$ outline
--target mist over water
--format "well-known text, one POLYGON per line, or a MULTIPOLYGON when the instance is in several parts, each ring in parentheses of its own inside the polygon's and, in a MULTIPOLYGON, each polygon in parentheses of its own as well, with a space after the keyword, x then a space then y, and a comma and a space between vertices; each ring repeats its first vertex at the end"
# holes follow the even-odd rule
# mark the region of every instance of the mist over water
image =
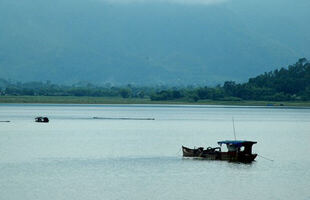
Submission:
POLYGON ((309 169, 310 159, 308 155, 310 134, 310 109, 278 109, 259 107, 183 106, 145 106, 135 105, 131 106, 115 105, 9 105, 1 104, 0 109, 0 121, 10 120, 10 123, 0 123, 0 195, 2 199, 142 199, 217 199, 227 199, 238 196, 239 199, 288 199, 292 197, 296 199, 309 199, 310 173, 309 169), (190 147, 199 146, 215 146, 218 140, 233 139, 232 116, 234 116, 237 138, 258 141, 253 148, 254 152, 274 160, 273 162, 259 157, 251 164, 239 164, 220 161, 202 161, 182 159, 180 148, 182 144, 190 147), (120 118, 124 117, 139 118, 155 118, 155 120, 142 120, 92 119, 93 117, 120 118), (33 118, 40 115, 49 116, 50 124, 35 123, 33 118))

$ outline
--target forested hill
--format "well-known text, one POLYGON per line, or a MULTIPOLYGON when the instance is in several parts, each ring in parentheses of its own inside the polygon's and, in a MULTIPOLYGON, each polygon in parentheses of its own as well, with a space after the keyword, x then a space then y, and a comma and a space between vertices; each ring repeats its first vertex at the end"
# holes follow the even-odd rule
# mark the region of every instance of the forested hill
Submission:
POLYGON ((254 78, 250 78, 248 82, 244 83, 237 83, 233 81, 226 81, 223 85, 219 85, 215 87, 194 87, 190 86, 177 88, 164 86, 158 87, 144 87, 132 85, 125 85, 121 87, 114 87, 110 85, 102 86, 97 86, 90 83, 78 84, 70 86, 63 86, 54 84, 50 82, 29 82, 25 83, 17 82, 11 82, 6 80, 0 79, 0 95, 18 95, 41 96, 84 96, 107 97, 137 98, 150 99, 154 101, 180 100, 187 101, 215 100, 226 101, 256 100, 261 101, 310 101, 310 63, 307 59, 303 58, 298 60, 294 65, 260 75, 254 78))
POLYGON ((267 88, 271 88, 277 92, 281 92, 293 95, 301 95, 305 92, 310 89, 310 62, 305 58, 301 58, 296 64, 288 66, 288 69, 284 68, 279 69, 269 72, 270 73, 265 73, 254 78, 249 79, 248 85, 254 87, 267 88))
POLYGON ((305 100, 310 98, 310 65, 309 61, 305 58, 301 58, 293 65, 291 65, 287 68, 276 69, 276 70, 260 75, 254 78, 250 78, 248 82, 243 84, 236 84, 235 82, 229 81, 225 82, 224 86, 225 92, 232 96, 244 99, 266 100, 270 99, 277 100, 299 100, 303 99, 305 100))

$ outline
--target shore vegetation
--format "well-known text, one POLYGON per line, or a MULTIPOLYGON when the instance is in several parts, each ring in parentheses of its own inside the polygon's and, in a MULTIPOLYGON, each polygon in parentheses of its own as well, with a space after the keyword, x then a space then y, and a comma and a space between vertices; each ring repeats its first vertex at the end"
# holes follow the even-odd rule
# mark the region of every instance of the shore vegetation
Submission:
POLYGON ((227 81, 222 85, 218 85, 214 87, 204 86, 171 87, 167 86, 158 86, 150 87, 136 86, 129 84, 125 86, 114 86, 108 85, 102 86, 94 85, 90 83, 82 83, 70 85, 71 86, 54 84, 49 81, 43 82, 28 82, 24 83, 11 81, 0 79, 0 103, 46 103, 107 104, 183 104, 238 105, 283 105, 308 106, 310 99, 310 63, 306 58, 301 58, 296 63, 285 68, 277 69, 273 71, 265 73, 250 79, 244 83, 237 83, 233 81, 227 81))

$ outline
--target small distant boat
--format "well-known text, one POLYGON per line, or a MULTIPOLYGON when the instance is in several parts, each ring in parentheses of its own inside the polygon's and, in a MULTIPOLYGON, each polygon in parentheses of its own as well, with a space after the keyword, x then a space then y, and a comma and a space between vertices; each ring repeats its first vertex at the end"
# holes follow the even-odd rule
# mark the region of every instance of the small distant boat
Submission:
POLYGON ((257 156, 257 154, 252 154, 252 145, 258 143, 254 141, 234 140, 226 140, 224 141, 220 141, 217 143, 221 146, 224 144, 226 144, 228 150, 227 152, 223 152, 221 151, 221 147, 215 147, 217 148, 207 147, 209 148, 205 149, 202 147, 191 149, 184 146, 182 146, 183 153, 183 157, 187 157, 203 159, 210 160, 221 160, 234 162, 238 162, 249 163, 253 161, 254 161, 257 156))
POLYGON ((36 122, 48 123, 49 121, 50 120, 46 117, 42 117, 40 116, 41 117, 36 117, 35 119, 35 123, 36 122))

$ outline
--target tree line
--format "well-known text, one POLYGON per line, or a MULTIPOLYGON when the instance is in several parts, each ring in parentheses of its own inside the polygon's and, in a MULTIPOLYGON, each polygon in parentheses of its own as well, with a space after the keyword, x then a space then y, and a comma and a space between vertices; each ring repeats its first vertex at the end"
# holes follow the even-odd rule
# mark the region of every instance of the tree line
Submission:
POLYGON ((241 100, 290 101, 306 101, 310 100, 310 62, 305 58, 301 58, 296 63, 285 68, 277 69, 273 71, 265 73, 250 79, 244 83, 237 83, 234 81, 226 81, 223 85, 219 85, 215 87, 195 87, 191 86, 185 87, 167 87, 163 86, 151 87, 145 87, 130 85, 118 87, 108 85, 104 86, 98 86, 90 83, 82 84, 75 84, 70 86, 54 84, 49 81, 45 82, 25 82, 27 83, 16 82, 0 79, 0 95, 8 95, 47 96, 83 96, 106 97, 139 98, 148 98, 154 101, 164 101, 175 100, 192 101, 196 102, 200 100, 241 101, 241 100))

